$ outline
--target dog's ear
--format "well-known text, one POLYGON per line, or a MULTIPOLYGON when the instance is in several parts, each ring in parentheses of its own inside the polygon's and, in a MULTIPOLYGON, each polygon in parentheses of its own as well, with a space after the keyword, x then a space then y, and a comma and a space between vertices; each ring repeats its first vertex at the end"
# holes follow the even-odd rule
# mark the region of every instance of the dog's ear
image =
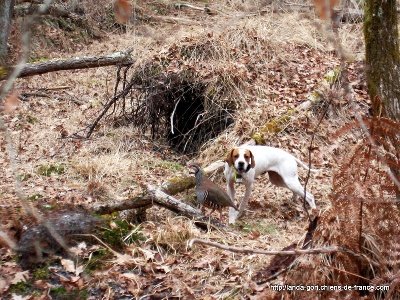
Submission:
POLYGON ((234 164, 232 155, 233 155, 234 148, 232 149, 228 152, 225 162, 226 161, 228 164, 230 168, 233 164, 234 164))
POLYGON ((253 168, 255 167, 255 162, 254 157, 251 151, 249 149, 251 160, 251 166, 250 164, 251 168, 253 168))

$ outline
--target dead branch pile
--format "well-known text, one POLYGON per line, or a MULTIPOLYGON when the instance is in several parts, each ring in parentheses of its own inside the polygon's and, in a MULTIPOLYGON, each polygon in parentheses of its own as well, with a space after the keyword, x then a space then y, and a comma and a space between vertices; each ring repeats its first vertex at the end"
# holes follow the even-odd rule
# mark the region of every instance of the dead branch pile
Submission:
POLYGON ((210 36, 195 38, 188 38, 165 49, 131 68, 120 69, 118 73, 114 97, 108 101, 98 119, 93 125, 87 136, 91 134, 95 126, 101 117, 108 114, 108 119, 117 124, 132 124, 147 133, 151 134, 153 138, 163 138, 175 149, 184 153, 194 153, 206 142, 216 137, 233 122, 233 113, 244 104, 244 96, 251 87, 247 82, 250 75, 245 63, 250 64, 249 57, 257 48, 257 56, 265 55, 265 52, 259 52, 260 48, 267 50, 267 41, 253 41, 252 32, 245 30, 239 34, 232 31, 216 37, 210 36))

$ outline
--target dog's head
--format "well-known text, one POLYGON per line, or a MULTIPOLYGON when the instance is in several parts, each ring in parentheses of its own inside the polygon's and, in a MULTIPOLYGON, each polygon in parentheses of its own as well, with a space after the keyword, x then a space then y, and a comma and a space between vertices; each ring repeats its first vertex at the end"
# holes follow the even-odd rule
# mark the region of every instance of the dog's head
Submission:
POLYGON ((227 156, 226 161, 230 167, 233 166, 239 174, 242 173, 249 172, 250 168, 254 168, 255 166, 254 156, 250 150, 244 148, 240 148, 236 147, 237 148, 234 148, 229 152, 227 156))

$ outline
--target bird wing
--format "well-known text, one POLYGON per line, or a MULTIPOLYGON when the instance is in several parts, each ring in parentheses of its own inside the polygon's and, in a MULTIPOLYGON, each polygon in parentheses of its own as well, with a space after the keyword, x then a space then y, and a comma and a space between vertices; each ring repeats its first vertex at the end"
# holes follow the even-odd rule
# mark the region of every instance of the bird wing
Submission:
POLYGON ((232 207, 237 210, 238 210, 237 206, 235 205, 226 192, 213 182, 210 180, 208 180, 210 184, 209 185, 210 187, 214 187, 212 189, 208 189, 208 197, 211 199, 216 199, 215 201, 222 206, 228 207, 232 207))

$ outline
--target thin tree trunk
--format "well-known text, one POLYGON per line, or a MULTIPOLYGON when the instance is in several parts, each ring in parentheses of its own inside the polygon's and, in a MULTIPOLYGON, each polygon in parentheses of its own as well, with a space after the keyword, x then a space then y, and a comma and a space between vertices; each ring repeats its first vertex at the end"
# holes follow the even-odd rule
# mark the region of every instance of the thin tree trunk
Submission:
POLYGON ((364 7, 364 33, 366 49, 366 69, 368 92, 373 103, 373 114, 376 116, 384 116, 399 122, 400 120, 400 59, 398 39, 398 24, 397 17, 396 0, 389 0, 385 1, 377 0, 366 0, 364 7))
POLYGON ((10 26, 12 16, 12 12, 14 4, 14 0, 0 0, 0 63, 1 65, 6 62, 6 59, 8 55, 8 50, 7 45, 8 37, 10 26))

